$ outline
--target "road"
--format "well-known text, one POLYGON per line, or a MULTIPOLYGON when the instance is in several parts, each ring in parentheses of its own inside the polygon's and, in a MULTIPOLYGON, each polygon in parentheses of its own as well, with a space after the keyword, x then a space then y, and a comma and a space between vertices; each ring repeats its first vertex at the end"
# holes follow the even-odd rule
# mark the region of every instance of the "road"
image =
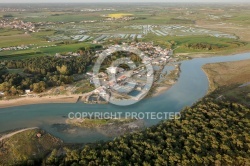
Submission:
POLYGON ((11 137, 16 134, 29 130, 37 129, 39 127, 31 127, 33 128, 28 128, 19 130, 8 134, 4 135, 0 138, 0 142, 5 139, 11 137))

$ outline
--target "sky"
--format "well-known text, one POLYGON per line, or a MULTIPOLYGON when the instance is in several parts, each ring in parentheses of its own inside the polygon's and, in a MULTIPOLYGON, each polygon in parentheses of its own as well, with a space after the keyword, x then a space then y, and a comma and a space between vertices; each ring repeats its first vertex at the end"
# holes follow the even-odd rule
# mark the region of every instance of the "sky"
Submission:
POLYGON ((238 1, 232 0, 0 0, 0 3, 73 3, 94 3, 98 2, 107 3, 112 3, 117 2, 115 3, 122 2, 128 2, 126 3, 135 2, 173 2, 183 2, 187 3, 194 2, 202 2, 206 3, 211 2, 226 3, 230 2, 229 3, 235 2, 233 3, 245 2, 249 2, 249 0, 236 0, 238 1))

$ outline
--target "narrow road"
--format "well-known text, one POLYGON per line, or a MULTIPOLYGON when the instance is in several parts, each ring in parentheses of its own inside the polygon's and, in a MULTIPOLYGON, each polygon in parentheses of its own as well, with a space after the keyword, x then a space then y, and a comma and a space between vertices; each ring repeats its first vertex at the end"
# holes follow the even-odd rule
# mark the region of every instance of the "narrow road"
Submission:
POLYGON ((28 128, 19 130, 8 134, 4 135, 0 138, 0 142, 5 139, 11 137, 16 134, 29 130, 37 129, 39 127, 31 127, 33 128, 28 128))

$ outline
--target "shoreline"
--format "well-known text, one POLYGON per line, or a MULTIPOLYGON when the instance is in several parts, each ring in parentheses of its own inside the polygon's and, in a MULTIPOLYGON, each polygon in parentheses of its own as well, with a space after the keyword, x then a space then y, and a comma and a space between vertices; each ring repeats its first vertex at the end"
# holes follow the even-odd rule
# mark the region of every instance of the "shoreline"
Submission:
POLYGON ((76 103, 79 97, 84 95, 57 95, 59 96, 54 96, 36 97, 25 97, 16 99, 4 100, 0 100, 0 108, 5 108, 21 106, 27 105, 40 104, 58 103, 76 103))
POLYGON ((0 137, 0 142, 3 141, 3 140, 13 136, 22 132, 30 130, 38 129, 38 127, 31 127, 29 128, 22 129, 9 133, 4 135, 0 137))
MULTIPOLYGON (((41 104, 57 104, 64 103, 73 104, 78 102, 79 100, 79 98, 84 98, 93 92, 93 91, 82 94, 62 95, 54 95, 56 96, 51 95, 39 97, 39 96, 32 97, 26 96, 27 97, 22 97, 15 99, 4 100, 0 100, 0 109, 14 107, 30 105, 41 104)), ((149 96, 151 97, 155 97, 160 95, 170 89, 176 82, 176 81, 171 84, 172 85, 167 84, 162 86, 156 86, 151 95, 149 96)))
POLYGON ((172 85, 171 85, 167 86, 169 85, 164 86, 160 86, 156 87, 154 91, 150 97, 156 97, 162 94, 170 89, 176 82, 172 85))
MULTIPOLYGON (((79 97, 85 98, 90 92, 83 94, 62 95, 53 96, 35 97, 26 97, 14 99, 6 100, 0 100, 0 109, 2 108, 6 108, 22 106, 28 105, 41 104, 53 104, 68 103, 70 104, 77 103, 79 97)), ((175 83, 169 86, 168 85, 156 87, 154 91, 151 96, 151 97, 155 97, 160 95, 170 89, 176 82, 175 83)), ((210 93, 211 84, 210 81, 211 81, 207 74, 207 73, 203 68, 203 67, 201 68, 206 75, 207 78, 209 82, 209 88, 207 94, 210 93)), ((221 55, 221 56, 226 56, 235 55, 240 53, 231 53, 232 54, 221 55)), ((248 51, 242 51, 241 53, 245 53, 248 51)), ((204 58, 204 56, 202 57, 194 57, 197 58, 204 58)), ((215 56, 220 56, 219 54, 215 56)))
MULTIPOLYGON (((57 104, 64 103, 73 104, 78 102, 79 97, 81 97, 83 98, 90 94, 92 92, 89 92, 84 94, 64 95, 51 96, 37 97, 23 97, 15 99, 5 100, 0 100, 0 109, 14 107, 30 105, 41 104, 57 104)), ((157 87, 153 93, 152 97, 158 96, 159 95, 168 90, 172 86, 168 86, 164 87, 157 87)))
POLYGON ((197 52, 183 53, 176 53, 176 55, 181 56, 179 57, 186 56, 192 59, 197 58, 206 58, 220 56, 230 56, 240 54, 249 53, 250 51, 250 49, 246 49, 244 50, 237 50, 233 52, 229 53, 225 52, 218 53, 214 52, 209 52, 211 53, 207 52, 208 53, 204 52, 203 53, 201 52, 202 53, 197 52))
POLYGON ((213 91, 212 88, 212 81, 208 73, 208 71, 203 67, 206 65, 203 65, 201 69, 202 69, 202 70, 205 74, 207 78, 209 85, 208 84, 208 89, 207 94, 211 93, 213 91))

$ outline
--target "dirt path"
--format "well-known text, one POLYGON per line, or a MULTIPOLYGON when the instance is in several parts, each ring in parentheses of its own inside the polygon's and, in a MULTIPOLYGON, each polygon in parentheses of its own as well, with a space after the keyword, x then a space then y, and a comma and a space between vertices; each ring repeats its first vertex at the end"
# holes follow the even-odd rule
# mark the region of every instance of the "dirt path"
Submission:
POLYGON ((37 129, 39 127, 31 127, 33 128, 28 128, 19 130, 8 134, 4 135, 0 138, 0 142, 5 139, 11 137, 16 134, 29 130, 37 129))

